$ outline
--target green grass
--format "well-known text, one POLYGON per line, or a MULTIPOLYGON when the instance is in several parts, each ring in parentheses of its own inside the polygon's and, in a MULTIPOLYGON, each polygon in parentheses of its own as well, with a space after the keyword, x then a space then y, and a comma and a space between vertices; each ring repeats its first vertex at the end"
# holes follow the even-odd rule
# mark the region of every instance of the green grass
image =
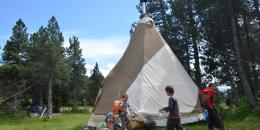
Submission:
MULTIPOLYGON (((224 120, 225 128, 229 128, 229 130, 260 130, 260 111, 253 111, 255 112, 250 112, 246 115, 248 116, 244 116, 244 113, 240 113, 241 115, 241 116, 238 114, 234 116, 230 116, 222 115, 225 117, 224 120)), ((197 123, 193 124, 185 125, 184 126, 186 130, 207 130, 207 125, 208 124, 200 122, 202 123, 197 123)))
MULTIPOLYGON (((54 114, 53 119, 49 120, 45 118, 28 118, 25 113, 19 113, 15 115, 8 114, 2 115, 0 115, 0 130, 81 130, 83 126, 87 123, 87 121, 89 118, 89 114, 80 113, 76 114, 65 114, 55 115, 54 114)), ((225 117, 224 121, 226 128, 228 128, 231 130, 260 130, 260 111, 254 111, 256 112, 251 112, 246 115, 248 116, 239 116, 239 113, 238 115, 225 117)), ((186 130, 207 130, 207 124, 204 122, 200 122, 198 123, 191 124, 187 125, 183 125, 186 130)), ((163 130, 166 128, 159 128, 159 130, 163 130)), ((242 112, 241 115, 245 115, 242 112)))
POLYGON ((87 121, 89 117, 89 114, 70 114, 54 115, 52 119, 50 120, 46 118, 28 118, 25 113, 19 113, 15 115, 6 114, 8 115, 0 115, 0 130, 81 130, 87 121))

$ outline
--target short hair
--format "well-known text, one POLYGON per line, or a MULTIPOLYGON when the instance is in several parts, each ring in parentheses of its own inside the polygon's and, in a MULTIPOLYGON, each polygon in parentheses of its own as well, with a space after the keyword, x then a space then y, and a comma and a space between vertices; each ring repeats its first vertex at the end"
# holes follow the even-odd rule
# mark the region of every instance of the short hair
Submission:
POLYGON ((217 86, 213 83, 209 83, 208 87, 215 87, 217 86))
POLYGON ((171 94, 174 94, 174 90, 172 86, 168 85, 167 87, 166 85, 165 91, 171 94))
POLYGON ((129 95, 126 94, 122 95, 122 98, 128 98, 128 96, 129 95))

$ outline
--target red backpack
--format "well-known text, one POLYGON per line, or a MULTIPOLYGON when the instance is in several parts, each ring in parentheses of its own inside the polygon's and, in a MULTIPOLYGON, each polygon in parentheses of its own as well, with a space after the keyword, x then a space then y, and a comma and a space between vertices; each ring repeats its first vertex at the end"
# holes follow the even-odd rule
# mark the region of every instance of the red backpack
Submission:
POLYGON ((121 104, 120 100, 116 100, 114 103, 112 110, 112 114, 114 115, 118 115, 120 112, 120 102, 121 104))
POLYGON ((211 99, 213 95, 214 94, 208 93, 210 92, 200 91, 199 93, 199 97, 201 105, 202 108, 206 109, 210 109, 214 107, 212 102, 211 99))

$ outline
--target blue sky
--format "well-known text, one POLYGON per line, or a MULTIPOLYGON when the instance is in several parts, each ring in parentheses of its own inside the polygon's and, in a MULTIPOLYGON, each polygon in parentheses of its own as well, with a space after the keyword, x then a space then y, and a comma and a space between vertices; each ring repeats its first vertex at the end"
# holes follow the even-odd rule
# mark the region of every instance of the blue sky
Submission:
POLYGON ((27 27, 27 32, 30 34, 38 30, 41 25, 46 26, 51 16, 55 16, 59 23, 62 32, 65 39, 64 46, 68 46, 68 39, 74 35, 79 38, 83 52, 83 56, 86 60, 86 66, 88 71, 93 68, 95 61, 99 63, 101 72, 105 75, 111 70, 123 54, 129 42, 129 30, 133 22, 139 20, 139 14, 137 11, 135 6, 139 3, 139 0, 22 0, 0 0, 0 45, 2 49, 12 33, 12 28, 20 17, 24 21, 27 27))

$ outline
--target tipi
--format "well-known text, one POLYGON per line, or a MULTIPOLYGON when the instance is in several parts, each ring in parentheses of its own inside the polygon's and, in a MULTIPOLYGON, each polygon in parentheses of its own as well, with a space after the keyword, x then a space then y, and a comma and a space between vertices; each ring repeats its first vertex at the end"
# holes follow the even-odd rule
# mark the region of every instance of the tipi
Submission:
MULTIPOLYGON (((178 100, 180 111, 182 115, 182 123, 195 122, 203 118, 203 114, 197 112, 199 107, 198 102, 198 88, 194 83, 166 42, 157 30, 151 18, 145 15, 139 22, 132 36, 129 44, 123 56, 105 79, 97 97, 96 104, 94 108, 93 113, 87 125, 94 126, 99 122, 102 122, 105 113, 112 111, 112 107, 115 100, 119 99, 122 95, 127 94, 129 98, 129 103, 132 110, 137 114, 152 115, 155 117, 159 115, 158 111, 159 109, 168 105, 168 98, 165 93, 164 89, 167 85, 171 85, 174 87, 175 91, 174 97, 178 100)), ((157 125, 165 126, 166 118, 157 118, 157 125)))

